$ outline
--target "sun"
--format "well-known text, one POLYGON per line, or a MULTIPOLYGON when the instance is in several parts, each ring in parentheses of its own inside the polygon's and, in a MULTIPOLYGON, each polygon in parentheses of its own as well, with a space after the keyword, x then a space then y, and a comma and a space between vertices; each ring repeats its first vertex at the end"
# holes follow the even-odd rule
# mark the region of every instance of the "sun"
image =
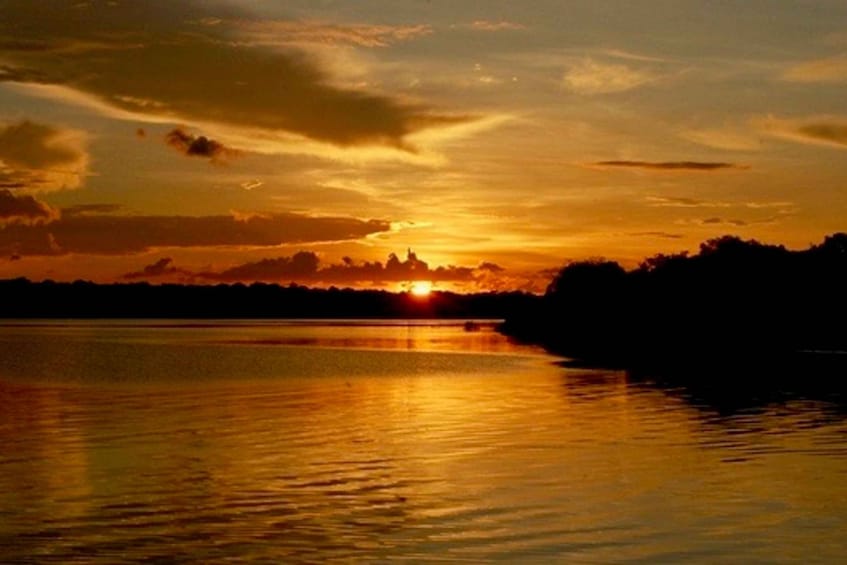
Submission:
POLYGON ((423 298, 429 296, 432 290, 432 283, 429 281, 414 281, 411 285, 410 290, 411 294, 417 297, 423 298))

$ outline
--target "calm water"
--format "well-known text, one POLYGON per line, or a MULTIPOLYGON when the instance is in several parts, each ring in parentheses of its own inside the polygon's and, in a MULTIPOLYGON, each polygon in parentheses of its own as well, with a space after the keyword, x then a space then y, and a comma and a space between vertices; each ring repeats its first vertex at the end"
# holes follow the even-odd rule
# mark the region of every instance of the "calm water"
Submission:
POLYGON ((76 322, 0 325, 0 562, 43 563, 153 561, 172 562, 481 561, 540 562, 843 562, 847 556, 847 403, 828 391, 774 391, 727 400, 725 394, 659 385, 618 372, 565 369, 539 350, 512 345, 489 327, 470 333, 457 324, 254 323, 76 322))

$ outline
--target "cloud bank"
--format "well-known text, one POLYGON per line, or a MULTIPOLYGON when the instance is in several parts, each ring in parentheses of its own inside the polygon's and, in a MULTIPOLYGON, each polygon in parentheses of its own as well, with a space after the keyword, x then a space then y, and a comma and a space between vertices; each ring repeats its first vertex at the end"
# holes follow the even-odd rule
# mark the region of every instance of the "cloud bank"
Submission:
POLYGON ((420 280, 436 283, 482 283, 496 273, 504 271, 501 266, 486 261, 475 267, 447 265, 433 268, 409 249, 405 259, 401 259, 395 254, 390 254, 386 261, 358 262, 346 256, 340 263, 322 264, 318 255, 309 251, 301 251, 292 255, 246 263, 219 271, 192 272, 174 267, 171 258, 163 258, 139 271, 123 275, 123 279, 154 279, 180 275, 184 278, 221 282, 251 282, 256 281, 282 283, 296 282, 301 283, 347 285, 383 285, 391 283, 403 283, 420 280))
POLYGON ((13 223, 0 230, 0 254, 37 255, 89 254, 112 255, 140 253, 155 248, 228 247, 270 247, 284 244, 325 242, 358 239, 375 233, 386 232, 391 229, 390 222, 339 217, 313 217, 292 213, 240 216, 145 216, 79 213, 67 208, 59 218, 49 223, 38 221, 13 223))

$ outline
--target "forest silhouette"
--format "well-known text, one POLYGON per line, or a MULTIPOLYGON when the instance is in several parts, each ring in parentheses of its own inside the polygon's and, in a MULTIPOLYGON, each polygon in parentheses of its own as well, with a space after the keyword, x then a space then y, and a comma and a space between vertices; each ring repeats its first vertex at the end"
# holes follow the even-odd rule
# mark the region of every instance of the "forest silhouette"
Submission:
POLYGON ((601 259, 569 263, 557 273, 541 300, 528 309, 508 317, 502 329, 507 334, 578 360, 581 364, 633 368, 713 366, 728 362, 780 365, 801 356, 825 363, 847 359, 847 233, 828 235, 822 243, 801 252, 728 235, 701 243, 698 254, 660 254, 643 261, 638 268, 626 272, 619 264, 601 259))
POLYGON ((474 318, 501 319, 531 307, 539 298, 535 295, 519 292, 493 292, 470 294, 434 291, 423 301, 407 292, 398 293, 379 290, 356 290, 348 288, 311 288, 294 284, 286 286, 265 283, 200 285, 133 283, 99 284, 86 281, 62 282, 48 281, 34 282, 20 278, 0 281, 0 318, 179 318, 183 319, 246 318, 250 319, 301 318, 329 319, 334 318, 474 318))
POLYGON ((735 365, 744 360, 780 365, 800 354, 830 363, 834 359, 842 366, 847 354, 847 233, 836 233, 805 250, 797 251, 728 235, 701 243, 698 253, 658 254, 645 260, 636 268, 628 271, 615 262, 599 259, 568 263, 556 274, 543 297, 521 292, 492 292, 473 294, 434 292, 423 301, 409 294, 378 290, 322 289, 261 283, 202 285, 132 283, 98 284, 90 282, 32 282, 24 278, 0 281, 0 318, 504 318, 500 331, 518 340, 537 344, 584 365, 633 368, 712 366, 732 360, 735 365))

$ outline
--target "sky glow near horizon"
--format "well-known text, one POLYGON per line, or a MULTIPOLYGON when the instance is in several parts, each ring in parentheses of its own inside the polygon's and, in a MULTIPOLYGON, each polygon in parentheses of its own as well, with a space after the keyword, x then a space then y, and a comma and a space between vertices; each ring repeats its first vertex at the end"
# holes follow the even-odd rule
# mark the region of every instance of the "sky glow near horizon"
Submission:
POLYGON ((847 4, 841 1, 726 2, 647 0, 642 2, 552 1, 461 3, 433 0, 339 2, 246 0, 204 2, 0 0, 0 278, 114 281, 273 282, 400 289, 417 280, 432 281, 434 290, 543 290, 552 271, 566 261, 603 256, 631 266, 651 254, 693 250, 705 239, 730 234, 801 249, 846 226, 847 208, 847 4))

